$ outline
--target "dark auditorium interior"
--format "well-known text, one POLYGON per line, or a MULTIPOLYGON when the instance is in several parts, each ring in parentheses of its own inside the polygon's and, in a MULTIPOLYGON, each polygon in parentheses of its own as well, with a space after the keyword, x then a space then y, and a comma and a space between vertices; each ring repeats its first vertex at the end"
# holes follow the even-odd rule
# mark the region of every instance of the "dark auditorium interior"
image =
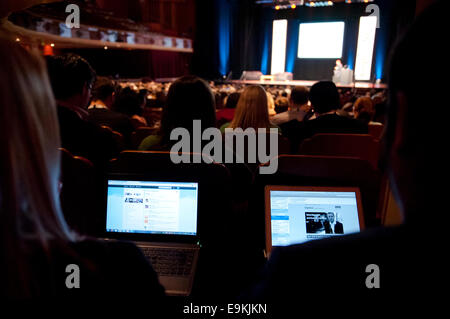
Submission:
POLYGON ((443 284, 441 262, 445 233, 445 192, 433 179, 445 175, 448 109, 444 97, 449 66, 445 46, 450 30, 445 21, 450 8, 447 0, 4 0, 0 4, 0 167, 1 299, 20 301, 44 299, 84 302, 95 300, 119 300, 124 305, 141 299, 149 318, 296 318, 306 314, 349 313, 358 306, 405 307, 400 298, 417 297, 443 284))

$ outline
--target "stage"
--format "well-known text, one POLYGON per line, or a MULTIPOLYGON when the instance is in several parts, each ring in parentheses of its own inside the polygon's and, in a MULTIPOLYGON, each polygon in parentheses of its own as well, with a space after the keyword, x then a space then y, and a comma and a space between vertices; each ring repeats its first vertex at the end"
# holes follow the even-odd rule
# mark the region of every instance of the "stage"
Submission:
MULTIPOLYGON (((225 81, 222 83, 227 83, 241 85, 261 85, 284 86, 303 86, 310 87, 318 81, 294 80, 289 81, 289 80, 285 81, 265 80, 231 80, 229 81, 225 81)), ((366 82, 355 82, 349 85, 337 84, 336 86, 339 88, 347 88, 368 89, 387 89, 387 85, 382 83, 378 84, 366 82)))

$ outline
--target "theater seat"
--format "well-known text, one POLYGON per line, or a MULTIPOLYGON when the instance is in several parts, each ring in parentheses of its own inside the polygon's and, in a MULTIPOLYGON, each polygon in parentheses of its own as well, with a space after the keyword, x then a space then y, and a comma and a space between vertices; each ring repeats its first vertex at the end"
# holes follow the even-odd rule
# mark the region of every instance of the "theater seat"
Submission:
POLYGON ((369 124, 368 127, 369 136, 370 134, 374 139, 379 140, 382 138, 382 135, 384 131, 384 125, 377 125, 369 124))
POLYGON ((317 134, 301 143, 299 154, 304 155, 331 156, 356 157, 368 161, 375 169, 378 168, 378 164, 380 152, 380 143, 368 134, 317 134))
POLYGON ((60 196, 62 209, 66 220, 71 228, 81 234, 95 236, 100 233, 103 221, 101 183, 92 163, 85 158, 78 156, 73 156, 67 149, 60 148, 61 158, 61 178, 62 186, 60 196))
POLYGON ((111 127, 103 125, 102 127, 101 125, 102 130, 107 131, 109 135, 110 134, 111 134, 116 143, 118 150, 124 150, 126 147, 126 145, 124 137, 120 132, 114 131, 111 127))

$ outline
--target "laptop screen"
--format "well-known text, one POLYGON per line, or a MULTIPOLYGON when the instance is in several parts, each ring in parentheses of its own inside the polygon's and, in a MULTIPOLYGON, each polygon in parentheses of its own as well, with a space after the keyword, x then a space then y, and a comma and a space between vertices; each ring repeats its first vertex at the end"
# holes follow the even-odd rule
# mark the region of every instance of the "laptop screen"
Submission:
POLYGON ((153 234, 168 235, 197 235, 197 227, 198 183, 184 182, 162 182, 140 181, 108 180, 107 201, 106 232, 153 234))
POLYGON ((271 246, 284 246, 302 243, 312 240, 341 235, 359 232, 363 226, 363 219, 361 210, 359 189, 355 188, 346 188, 296 187, 268 186, 266 189, 266 204, 266 223, 270 222, 269 236, 271 239, 271 246))

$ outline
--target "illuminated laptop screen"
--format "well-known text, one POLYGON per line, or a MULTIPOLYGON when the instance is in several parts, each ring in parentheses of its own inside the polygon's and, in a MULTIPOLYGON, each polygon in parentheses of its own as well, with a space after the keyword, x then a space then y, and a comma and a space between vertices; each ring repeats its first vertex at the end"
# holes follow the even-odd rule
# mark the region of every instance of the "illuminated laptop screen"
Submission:
POLYGON ((198 183, 171 182, 132 181, 114 180, 108 180, 106 232, 133 233, 141 233, 171 235, 197 235, 197 227, 198 183))
POLYGON ((358 232, 360 231, 360 225, 356 192, 302 191, 278 191, 270 190, 270 210, 272 246, 284 246, 302 243, 312 240, 358 232))

